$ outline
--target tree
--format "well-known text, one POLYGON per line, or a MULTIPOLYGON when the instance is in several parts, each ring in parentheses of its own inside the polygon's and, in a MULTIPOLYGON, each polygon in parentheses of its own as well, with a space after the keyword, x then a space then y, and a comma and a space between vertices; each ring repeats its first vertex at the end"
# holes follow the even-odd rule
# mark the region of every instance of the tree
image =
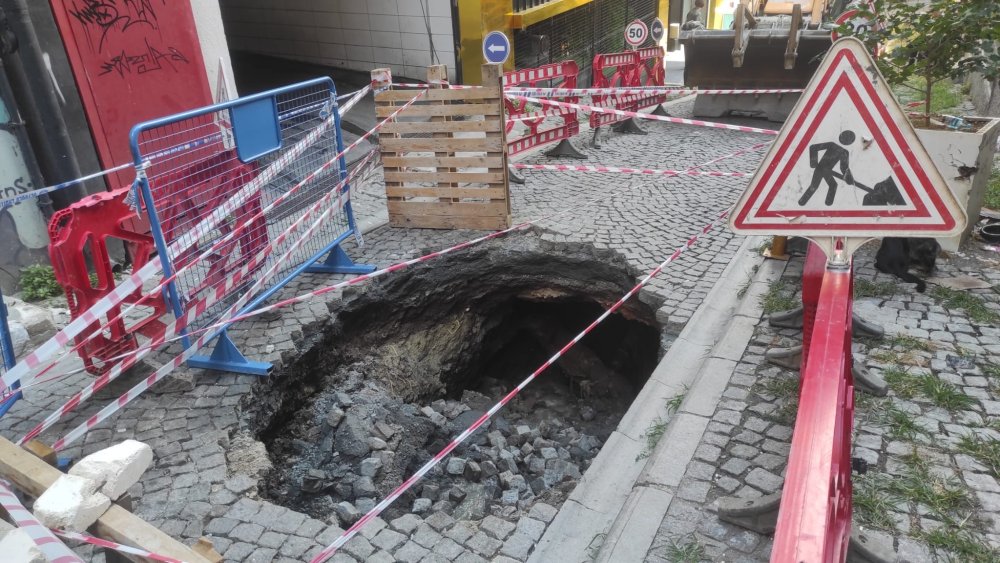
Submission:
MULTIPOLYGON (((933 86, 941 80, 962 78, 975 71, 996 86, 1000 80, 1000 3, 996 0, 928 0, 924 2, 911 2, 903 0, 871 0, 861 5, 860 13, 876 23, 872 28, 859 31, 854 35, 870 46, 881 46, 877 63, 881 72, 891 84, 904 85, 912 77, 922 77, 925 81, 924 88, 925 118, 930 118, 933 86)), ((844 35, 852 34, 850 26, 844 26, 838 31, 844 35)))

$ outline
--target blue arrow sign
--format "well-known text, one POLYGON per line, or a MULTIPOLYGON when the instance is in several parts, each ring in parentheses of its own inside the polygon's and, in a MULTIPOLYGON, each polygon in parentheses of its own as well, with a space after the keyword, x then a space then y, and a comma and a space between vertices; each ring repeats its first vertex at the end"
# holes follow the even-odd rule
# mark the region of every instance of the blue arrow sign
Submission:
POLYGON ((502 64, 507 60, 510 54, 510 42, 506 35, 499 31, 492 31, 484 37, 483 44, 483 54, 486 61, 490 63, 495 63, 502 64))

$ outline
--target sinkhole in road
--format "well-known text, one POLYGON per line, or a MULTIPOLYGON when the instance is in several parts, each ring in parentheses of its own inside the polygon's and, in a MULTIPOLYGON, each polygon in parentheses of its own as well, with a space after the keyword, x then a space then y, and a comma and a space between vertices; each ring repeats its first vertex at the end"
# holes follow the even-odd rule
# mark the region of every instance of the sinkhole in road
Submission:
MULTIPOLYGON (((333 306, 329 320, 304 332, 303 353, 270 379, 262 380, 242 406, 246 425, 266 447, 272 468, 261 481, 260 493, 272 501, 346 527, 407 478, 632 287, 638 276, 618 254, 584 245, 550 243, 522 235, 435 260, 351 292, 333 306)), ((478 520, 490 514, 511 520, 539 501, 558 506, 572 490, 652 372, 663 350, 654 307, 634 297, 525 389, 386 512, 388 519, 410 512, 425 516, 441 511, 458 520, 478 520)))

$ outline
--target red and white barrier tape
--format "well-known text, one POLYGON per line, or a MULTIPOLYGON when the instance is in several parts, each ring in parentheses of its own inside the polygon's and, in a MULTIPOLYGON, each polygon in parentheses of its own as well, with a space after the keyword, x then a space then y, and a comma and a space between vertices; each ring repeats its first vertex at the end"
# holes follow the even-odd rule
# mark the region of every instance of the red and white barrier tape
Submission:
POLYGON ((310 563, 322 563, 330 557, 372 519, 376 518, 398 498, 422 478, 452 451, 508 403, 513 398, 543 372, 557 361, 596 327, 616 311, 642 288, 685 251, 695 244, 699 238, 713 229, 718 222, 725 219, 731 211, 727 209, 677 249, 616 302, 520 383, 465 430, 453 439, 450 443, 347 530, 330 545, 312 559, 310 563))
MULTIPOLYGON (((391 273, 510 233, 517 230, 523 230, 534 224, 576 211, 581 208, 607 200, 609 196, 632 189, 635 186, 624 186, 570 208, 512 226, 507 229, 476 238, 420 257, 397 263, 385 268, 290 298, 240 315, 229 316, 245 302, 238 303, 220 317, 221 321, 188 334, 190 335, 206 332, 280 308, 301 302, 391 273)), ((203 336, 187 350, 170 362, 159 369, 116 401, 107 406, 52 447, 57 450, 86 433, 91 428, 108 417, 179 366, 215 335, 203 336)), ((692 170, 763 148, 771 143, 760 143, 751 147, 713 159, 703 164, 690 168, 692 170)))
POLYGON ((390 85, 397 87, 410 88, 427 88, 430 86, 443 86, 448 88, 446 89, 473 89, 482 88, 485 86, 475 85, 456 85, 441 81, 441 82, 434 81, 436 82, 424 83, 398 83, 394 82, 390 85))
POLYGON ((698 126, 753 133, 776 135, 780 132, 775 130, 741 126, 712 122, 656 115, 595 106, 522 96, 513 96, 520 99, 540 104, 576 109, 588 113, 602 113, 681 124, 698 126))
MULTIPOLYGON (((36 437, 70 413, 81 403, 140 361, 155 349, 174 339, 195 318, 227 295, 229 290, 236 286, 247 274, 263 264, 275 248, 279 247, 293 234, 316 212, 327 205, 335 195, 338 199, 337 211, 349 200, 349 194, 342 193, 343 187, 373 159, 375 153, 372 152, 356 166, 349 176, 307 209, 299 219, 289 226, 231 277, 226 280, 223 286, 216 288, 211 295, 188 305, 185 314, 168 324, 162 334, 140 348, 109 361, 121 360, 75 394, 42 422, 16 442, 21 445, 36 437)), ((270 269, 281 266, 290 255, 286 253, 283 260, 279 259, 270 269)), ((265 274, 261 279, 269 279, 265 274)))
MULTIPOLYGON (((382 121, 293 187, 227 234, 196 258, 159 283, 155 289, 146 293, 144 297, 127 307, 116 316, 101 324, 98 319, 140 288, 145 281, 162 270, 159 257, 152 260, 136 273, 118 283, 110 293, 95 304, 2 376, 2 390, 26 375, 29 370, 39 367, 73 339, 85 331, 87 326, 96 323, 101 325, 85 337, 90 338, 125 316, 151 296, 157 295, 180 274, 193 267, 235 238, 249 225, 287 199, 314 177, 336 162, 344 155, 355 148, 365 139, 380 129, 427 91, 422 91, 382 121)), ((36 375, 41 376, 54 366, 58 361, 86 345, 85 341, 76 345, 66 354, 50 362, 46 368, 36 375)), ((363 90, 344 106, 352 105, 367 91, 363 90)), ((314 135, 314 131, 296 146, 300 145, 314 135)), ((284 158, 284 156, 266 169, 265 173, 284 158)), ((256 184, 263 174, 247 184, 256 184)), ((228 208, 235 195, 223 206, 228 208)), ((246 186, 237 193, 246 191, 246 186)), ((177 250, 172 244, 173 253, 177 250)))
POLYGON ((523 88, 517 87, 505 88, 504 93, 509 96, 560 97, 605 96, 609 95, 620 96, 639 96, 664 94, 669 95, 688 95, 692 94, 709 95, 753 95, 802 93, 802 89, 696 89, 674 88, 657 86, 653 87, 590 88, 523 88))
POLYGON ((751 173, 711 171, 707 172, 692 170, 679 170, 645 169, 602 166, 570 165, 555 165, 515 163, 511 165, 516 169, 563 171, 590 172, 599 172, 629 174, 679 176, 677 175, 700 176, 733 177, 748 177, 754 175, 751 173))
POLYGON ((111 549, 126 554, 139 556, 144 558, 167 563, 186 563, 178 559, 157 554, 141 549, 99 538, 86 534, 63 530, 53 529, 54 534, 63 538, 87 543, 99 547, 111 549))
MULTIPOLYGON (((55 335, 36 349, 0 378, 0 390, 5 389, 63 349, 67 344, 126 298, 142 288, 144 283, 162 271, 162 265, 159 257, 155 257, 138 271, 119 281, 109 294, 99 300, 55 335)), ((331 115, 317 128, 291 148, 289 152, 271 164, 255 178, 186 234, 170 245, 169 254, 175 255, 197 241, 237 208, 243 205, 252 192, 275 178, 291 160, 299 156, 326 133, 335 122, 335 115, 331 115)), ((367 87, 357 93, 347 105, 361 98, 367 91, 367 87)), ((118 315, 119 319, 141 302, 141 299, 118 315)), ((87 336, 103 331, 114 319, 87 336)), ((164 283, 149 295, 158 294, 164 283)), ((77 345, 69 354, 78 350, 83 345, 77 345)))
MULTIPOLYGON (((83 560, 58 539, 51 531, 40 523, 31 512, 26 509, 17 498, 9 483, 0 478, 0 504, 10 515, 14 524, 28 535, 50 563, 83 563, 83 560)), ((0 557, 10 557, 11 554, 0 554, 0 557)))
MULTIPOLYGON (((153 374, 92 416, 51 445, 54 450, 58 451, 85 434, 92 428, 125 406, 153 385, 167 376, 217 335, 219 331, 205 332, 200 338, 175 359, 161 367, 153 374)), ((223 319, 231 319, 270 279, 291 256, 297 251, 299 247, 310 239, 320 227, 333 217, 333 212, 342 206, 338 205, 325 210, 302 235, 249 289, 218 318, 223 319)), ((305 221, 305 215, 296 222, 305 221)))

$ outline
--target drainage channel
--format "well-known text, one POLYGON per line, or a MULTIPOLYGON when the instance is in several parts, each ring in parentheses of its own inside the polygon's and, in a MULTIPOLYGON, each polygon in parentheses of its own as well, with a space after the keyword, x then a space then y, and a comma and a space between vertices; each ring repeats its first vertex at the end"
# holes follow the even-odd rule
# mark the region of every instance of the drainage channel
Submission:
MULTIPOLYGON (((307 332, 304 353, 275 376, 259 382, 240 406, 246 427, 266 446, 271 468, 260 484, 262 497, 346 528, 473 422, 495 402, 635 284, 637 275, 620 256, 585 245, 553 245, 528 236, 504 240, 395 275, 344 297, 325 324, 307 332)), ((565 500, 628 408, 662 355, 661 334, 652 307, 634 299, 590 334, 385 513, 388 520, 411 512, 422 517, 441 511, 457 520, 480 520, 489 515, 514 521, 539 501, 557 507, 565 500)))

